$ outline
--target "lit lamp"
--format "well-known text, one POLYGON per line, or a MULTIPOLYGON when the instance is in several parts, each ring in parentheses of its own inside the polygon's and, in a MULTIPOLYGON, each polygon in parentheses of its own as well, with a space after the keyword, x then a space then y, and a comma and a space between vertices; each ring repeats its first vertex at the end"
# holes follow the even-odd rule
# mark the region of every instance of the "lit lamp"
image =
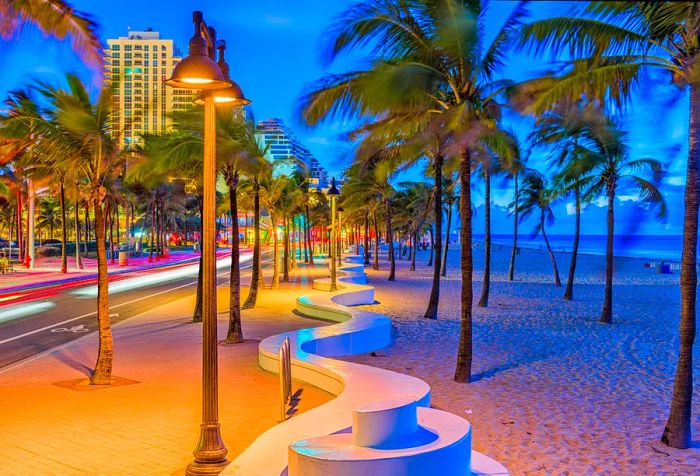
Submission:
POLYGON ((342 260, 343 236, 342 235, 342 215, 345 209, 341 206, 337 207, 338 217, 338 255, 337 260, 339 265, 341 264, 342 260))
POLYGON ((335 178, 331 178, 331 186, 327 192, 331 202, 331 237, 329 249, 330 249, 331 273, 331 282, 330 291, 337 291, 336 276, 336 268, 335 251, 334 251, 336 244, 336 227, 335 223, 336 211, 336 201, 340 193, 336 186, 335 178))
POLYGON ((215 160, 216 126, 215 103, 240 106, 248 103, 237 84, 230 80, 222 69, 224 44, 220 48, 220 65, 213 60, 216 43, 215 32, 212 28, 207 28, 200 11, 193 12, 194 34, 189 43, 189 53, 174 69, 171 77, 164 83, 175 88, 206 90, 199 103, 204 105, 203 199, 202 236, 202 319, 203 323, 202 372, 202 420, 199 440, 194 452, 194 460, 186 469, 187 475, 217 474, 228 464, 227 451, 221 436, 218 412, 217 308, 216 303, 216 226, 215 216, 216 206, 216 165, 215 160))

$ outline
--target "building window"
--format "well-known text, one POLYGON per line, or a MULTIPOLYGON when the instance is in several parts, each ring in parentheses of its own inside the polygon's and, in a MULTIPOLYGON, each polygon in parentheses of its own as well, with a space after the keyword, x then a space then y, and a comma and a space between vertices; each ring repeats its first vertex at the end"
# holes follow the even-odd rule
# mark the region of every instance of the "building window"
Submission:
POLYGON ((130 66, 132 65, 132 61, 130 60, 125 60, 124 65, 126 66, 130 66))
POLYGON ((157 60, 155 58, 153 61, 152 59, 152 63, 151 61, 152 66, 157 66, 158 64, 157 60))
MULTIPOLYGON (((118 66, 120 64, 119 60, 115 59, 113 60, 112 61, 112 66, 118 66)), ((114 73, 114 70, 113 71, 114 73)))
POLYGON ((112 44, 111 46, 111 50, 117 50, 117 52, 120 48, 120 45, 116 44, 112 44))
POLYGON ((132 49, 132 45, 127 45, 129 44, 125 45, 124 50, 127 51, 131 51, 132 49))

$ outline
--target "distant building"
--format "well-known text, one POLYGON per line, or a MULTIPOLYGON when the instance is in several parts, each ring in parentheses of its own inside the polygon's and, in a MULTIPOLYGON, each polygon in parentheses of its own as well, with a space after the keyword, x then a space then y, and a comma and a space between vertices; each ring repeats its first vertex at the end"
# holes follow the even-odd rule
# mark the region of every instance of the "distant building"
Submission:
POLYGON ((172 111, 183 110, 191 107, 195 94, 192 90, 176 89, 167 86, 162 82, 171 76, 174 67, 182 59, 173 44, 173 40, 160 38, 159 32, 148 29, 144 31, 129 31, 128 36, 115 39, 108 39, 105 51, 105 83, 112 87, 113 93, 112 101, 113 113, 110 124, 112 137, 117 138, 123 148, 128 148, 136 144, 143 133, 164 133, 171 124, 167 116, 172 111))
POLYGON ((276 173, 290 175, 295 171, 300 170, 305 166, 309 173, 312 179, 311 184, 318 188, 323 188, 328 181, 328 173, 313 155, 296 137, 288 126, 280 119, 273 118, 258 122, 256 134, 263 145, 267 147, 267 158, 271 161, 289 161, 279 166, 276 173))

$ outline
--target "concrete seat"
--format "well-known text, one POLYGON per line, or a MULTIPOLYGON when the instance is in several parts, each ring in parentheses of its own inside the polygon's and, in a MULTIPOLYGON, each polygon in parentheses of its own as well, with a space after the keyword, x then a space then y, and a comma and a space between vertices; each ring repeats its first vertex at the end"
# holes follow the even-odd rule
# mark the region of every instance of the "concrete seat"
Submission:
MULTIPOLYGON (((339 268, 339 289, 334 292, 317 292, 297 298, 297 311, 305 315, 338 322, 330 326, 303 329, 267 337, 259 344, 259 363, 262 368, 273 373, 278 372, 278 349, 287 336, 290 340, 292 377, 318 387, 337 396, 331 401, 276 425, 261 435, 221 473, 249 476, 279 476, 285 474, 398 474, 441 474, 450 475, 485 474, 508 474, 504 467, 490 458, 470 450, 470 427, 467 421, 457 416, 430 408, 430 387, 423 380, 396 372, 334 359, 329 357, 369 352, 388 346, 391 341, 391 320, 384 315, 351 307, 374 303, 374 288, 367 284, 362 263, 353 262, 339 268), (331 460, 340 472, 329 471, 318 473, 300 471, 298 465, 311 464, 311 447, 330 457, 315 461, 321 465, 331 460), (450 461, 458 462, 462 472, 426 472, 450 461), (364 441, 375 441, 375 447, 355 446, 350 429, 357 429, 356 434, 364 441), (389 462, 390 471, 371 472, 361 469, 369 466, 383 468, 385 458, 389 462), (393 420, 401 430, 383 432, 382 425, 393 420), (399 397, 399 401, 378 403, 386 400, 387 396, 399 397), (410 411, 414 413, 417 424, 411 423, 410 411), (330 456, 334 451, 338 456, 334 459, 330 456)), ((314 280, 314 289, 330 289, 330 278, 314 280)))

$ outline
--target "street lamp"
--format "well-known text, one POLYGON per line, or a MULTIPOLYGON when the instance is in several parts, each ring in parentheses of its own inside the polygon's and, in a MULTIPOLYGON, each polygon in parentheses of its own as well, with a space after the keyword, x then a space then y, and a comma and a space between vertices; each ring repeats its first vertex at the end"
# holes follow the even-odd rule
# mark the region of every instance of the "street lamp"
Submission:
POLYGON ((342 215, 345 209, 341 206, 337 207, 338 217, 338 255, 337 259, 339 266, 342 262, 342 246, 343 242, 342 231, 342 215))
POLYGON ((336 235, 336 227, 335 223, 336 213, 336 201, 340 193, 336 186, 335 180, 334 176, 331 181, 331 186, 327 192, 331 202, 331 238, 329 246, 330 251, 331 271, 331 282, 330 291, 337 291, 336 276, 336 262, 335 257, 336 235))
POLYGON ((216 209, 216 165, 215 161, 216 127, 215 103, 242 105, 248 103, 237 84, 226 78, 227 68, 222 68, 224 45, 220 48, 220 65, 213 60, 216 45, 215 30, 206 26, 201 12, 195 11, 193 15, 194 33, 189 43, 189 54, 174 68, 171 78, 165 81, 166 85, 178 88, 206 90, 200 97, 204 107, 203 195, 202 238, 202 319, 203 323, 202 370, 202 420, 199 440, 194 451, 194 461, 189 464, 186 470, 187 475, 217 474, 228 464, 227 451, 221 436, 218 412, 217 308, 216 303, 216 231, 215 213, 216 209))

